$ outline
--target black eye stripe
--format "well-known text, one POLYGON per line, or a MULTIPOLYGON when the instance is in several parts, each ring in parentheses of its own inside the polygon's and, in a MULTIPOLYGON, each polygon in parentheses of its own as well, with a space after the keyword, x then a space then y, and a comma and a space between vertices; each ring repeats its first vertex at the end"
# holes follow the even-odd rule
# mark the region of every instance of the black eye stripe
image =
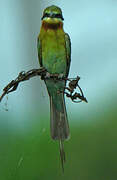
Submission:
POLYGON ((50 16, 49 13, 45 13, 43 16, 43 19, 45 17, 49 17, 50 16))
POLYGON ((49 13, 45 13, 44 15, 45 17, 49 17, 50 16, 49 13))
POLYGON ((62 14, 54 14, 50 15, 49 13, 45 13, 42 18, 43 21, 43 18, 48 17, 57 18, 59 18, 63 20, 65 19, 63 17, 62 14))
POLYGON ((53 17, 62 19, 63 21, 64 19, 63 17, 62 14, 53 14, 53 17))
POLYGON ((58 18, 61 18, 62 17, 61 14, 55 14, 54 16, 58 18))

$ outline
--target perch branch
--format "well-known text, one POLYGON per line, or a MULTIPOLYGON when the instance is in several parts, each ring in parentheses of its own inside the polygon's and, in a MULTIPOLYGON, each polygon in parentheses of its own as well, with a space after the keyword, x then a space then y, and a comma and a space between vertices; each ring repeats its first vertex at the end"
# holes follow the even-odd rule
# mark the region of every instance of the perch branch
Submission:
POLYGON ((16 79, 11 81, 3 90, 3 92, 1 96, 0 97, 0 103, 1 101, 5 95, 10 93, 11 92, 15 91, 17 88, 20 82, 28 80, 33 77, 36 76, 42 76, 43 73, 43 75, 47 73, 45 72, 47 72, 45 68, 42 68, 38 69, 33 69, 26 72, 24 71, 20 72, 17 78, 16 79))
POLYGON ((68 79, 64 77, 60 78, 58 74, 49 74, 46 69, 42 67, 43 68, 37 69, 32 69, 26 72, 24 71, 20 72, 17 78, 16 79, 11 81, 3 90, 3 92, 1 96, 0 97, 0 103, 1 101, 5 95, 10 93, 16 90, 17 89, 20 82, 28 80, 33 77, 36 76, 41 76, 42 81, 43 80, 49 78, 53 78, 55 80, 64 80, 69 81, 68 86, 69 87, 65 87, 65 90, 68 90, 63 93, 66 94, 67 97, 72 98, 70 99, 74 102, 78 102, 76 103, 83 101, 87 102, 87 100, 84 96, 83 92, 78 83, 80 79, 80 78, 78 75, 77 78, 72 79, 68 79), (75 91, 76 87, 77 88, 79 89, 80 93, 76 92, 75 91), (45 75, 48 73, 49 75, 49 77, 45 75), (79 100, 76 99, 81 99, 79 100))

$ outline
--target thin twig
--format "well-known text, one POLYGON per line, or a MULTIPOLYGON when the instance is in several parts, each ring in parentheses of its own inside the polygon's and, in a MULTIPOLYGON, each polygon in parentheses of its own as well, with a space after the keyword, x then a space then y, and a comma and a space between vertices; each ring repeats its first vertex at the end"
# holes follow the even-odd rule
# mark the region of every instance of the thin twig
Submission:
POLYGON ((66 90, 69 92, 64 92, 64 95, 65 93, 67 97, 71 98, 72 101, 78 103, 82 101, 88 102, 87 101, 87 99, 85 98, 82 90, 78 83, 80 79, 80 77, 78 76, 75 78, 70 79, 72 78, 70 78, 68 79, 64 77, 59 77, 59 74, 49 74, 46 69, 42 67, 43 68, 37 69, 32 69, 26 72, 24 71, 20 72, 18 76, 15 80, 13 80, 3 89, 3 93, 2 94, 0 97, 0 103, 1 101, 5 95, 10 93, 14 91, 18 88, 19 83, 30 79, 31 78, 35 76, 41 76, 42 81, 43 80, 46 79, 51 78, 55 80, 62 80, 69 81, 68 86, 69 87, 65 87, 65 91, 66 90), (75 92, 75 90, 76 88, 78 88, 80 92, 81 93, 75 92), (45 75, 48 73, 49 75, 49 77, 45 75), (76 100, 79 99, 81 100, 76 100))
POLYGON ((20 82, 28 80, 33 77, 36 76, 41 76, 45 74, 47 73, 45 72, 47 72, 45 68, 42 68, 38 69, 32 69, 26 72, 24 71, 20 72, 17 78, 16 79, 11 81, 3 90, 3 92, 1 96, 0 97, 0 103, 1 101, 5 95, 10 93, 16 90, 20 82))

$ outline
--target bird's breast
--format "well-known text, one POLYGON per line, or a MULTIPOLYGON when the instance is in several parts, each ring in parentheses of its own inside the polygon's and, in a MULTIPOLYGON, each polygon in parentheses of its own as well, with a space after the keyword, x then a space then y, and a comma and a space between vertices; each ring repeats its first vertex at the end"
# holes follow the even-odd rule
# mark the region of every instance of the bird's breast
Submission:
POLYGON ((42 38, 41 36, 42 48, 42 61, 43 65, 47 70, 50 73, 59 73, 66 74, 66 57, 65 40, 65 33, 63 31, 59 30, 58 31, 52 30, 46 30, 48 31, 44 32, 42 38))

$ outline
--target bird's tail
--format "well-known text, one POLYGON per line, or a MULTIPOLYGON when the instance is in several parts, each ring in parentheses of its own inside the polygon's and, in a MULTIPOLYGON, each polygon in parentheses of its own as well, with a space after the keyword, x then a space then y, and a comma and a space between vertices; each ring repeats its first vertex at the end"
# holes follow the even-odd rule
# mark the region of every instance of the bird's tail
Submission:
POLYGON ((67 114, 66 110, 64 97, 63 93, 57 93, 59 94, 54 94, 51 96, 50 97, 50 121, 51 135, 52 139, 57 140, 62 140, 62 141, 66 139, 68 139, 69 135, 69 127, 67 118, 67 114))
POLYGON ((66 109, 65 105, 64 94, 62 93, 56 93, 55 95, 55 93, 50 96, 50 121, 51 135, 52 139, 57 140, 59 141, 60 155, 62 167, 63 171, 64 171, 65 154, 64 149, 64 143, 63 145, 64 140, 68 139, 69 135, 69 127, 68 122, 66 109))

